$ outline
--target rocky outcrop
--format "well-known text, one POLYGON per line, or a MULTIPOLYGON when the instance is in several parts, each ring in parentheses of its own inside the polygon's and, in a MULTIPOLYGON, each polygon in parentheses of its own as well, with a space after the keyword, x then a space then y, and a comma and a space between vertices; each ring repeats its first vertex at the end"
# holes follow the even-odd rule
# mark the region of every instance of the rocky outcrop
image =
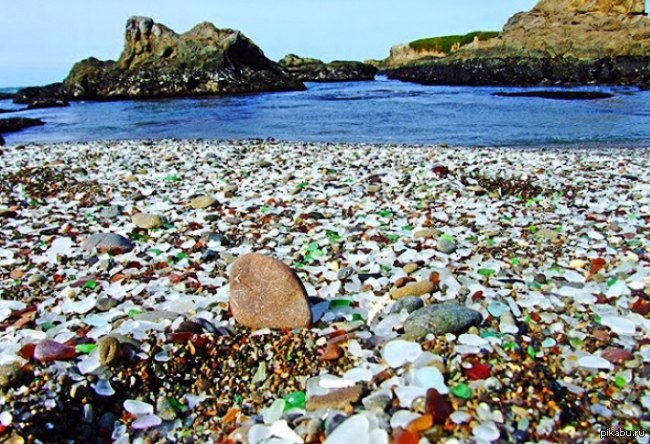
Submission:
POLYGON ((414 61, 426 58, 433 58, 444 57, 448 54, 439 51, 417 50, 411 47, 409 43, 395 45, 390 48, 389 55, 386 59, 380 60, 369 60, 365 62, 370 64, 380 70, 394 69, 408 64, 414 61))
POLYGON ((499 33, 493 32, 484 32, 478 31, 463 35, 453 35, 417 40, 409 43, 396 45, 390 48, 389 56, 385 59, 381 60, 372 60, 365 62, 374 65, 380 70, 395 69, 421 59, 432 58, 440 58, 445 57, 463 48, 476 48, 480 42, 496 36, 499 33))
POLYGON ((270 91, 303 90, 304 85, 287 74, 281 66, 265 57, 261 49, 239 31, 228 29, 218 29, 209 23, 201 23, 186 33, 180 35, 165 26, 145 17, 133 17, 127 20, 124 49, 118 61, 101 61, 94 58, 89 58, 74 65, 69 75, 62 84, 56 84, 41 88, 30 88, 20 91, 14 101, 21 103, 29 103, 36 99, 89 100, 141 99, 148 98, 243 93, 270 91))
POLYGON ((40 126, 46 123, 39 119, 25 118, 8 118, 6 119, 0 119, 0 134, 12 132, 16 132, 29 127, 36 126, 40 126))
POLYGON ((646 17, 643 0, 542 0, 530 11, 514 15, 507 23, 498 37, 459 50, 450 56, 439 59, 427 58, 390 72, 389 77, 429 84, 459 84, 482 85, 517 84, 582 84, 593 83, 636 84, 650 82, 650 20, 646 17))
POLYGON ((536 57, 481 57, 462 59, 448 57, 435 62, 430 62, 398 68, 387 73, 389 78, 431 85, 471 85, 478 86, 501 85, 581 85, 593 83, 606 84, 632 85, 650 82, 650 57, 609 57, 594 59, 580 59, 565 57, 544 58, 536 57))
POLYGON ((49 100, 66 100, 67 92, 63 83, 60 82, 40 87, 30 87, 22 89, 16 93, 13 99, 14 103, 28 104, 41 102, 49 100))
POLYGON ((301 81, 326 82, 351 81, 360 81, 373 80, 377 72, 377 68, 361 62, 351 61, 335 61, 326 64, 322 61, 317 59, 300 57, 294 54, 288 54, 278 62, 294 79, 301 81))
POLYGON ((504 52, 519 55, 551 57, 599 58, 617 56, 650 56, 650 20, 645 16, 644 1, 640 0, 542 0, 530 11, 517 14, 510 18, 504 27, 501 36, 479 46, 479 50, 504 52))

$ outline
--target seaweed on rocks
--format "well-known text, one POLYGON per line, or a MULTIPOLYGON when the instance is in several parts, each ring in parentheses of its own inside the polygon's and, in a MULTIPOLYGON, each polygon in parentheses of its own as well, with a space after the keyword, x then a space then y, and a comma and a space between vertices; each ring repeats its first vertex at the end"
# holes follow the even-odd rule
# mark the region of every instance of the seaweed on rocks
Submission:
POLYGON ((18 187, 21 187, 26 196, 33 201, 42 201, 50 197, 58 197, 67 200, 73 200, 79 192, 84 197, 80 200, 87 200, 98 194, 100 190, 97 182, 93 181, 79 180, 73 176, 73 172, 56 169, 51 167, 37 166, 39 167, 28 167, 22 168, 15 172, 7 173, 0 177, 0 192, 8 196, 16 191, 18 187))
POLYGON ((567 187, 561 190, 559 189, 545 188, 535 183, 534 179, 528 178, 523 178, 496 176, 488 176, 477 172, 473 172, 460 178, 461 182, 466 186, 477 185, 489 193, 496 193, 501 197, 515 196, 525 200, 532 199, 542 195, 547 196, 556 194, 567 195, 575 191, 574 187, 567 187))

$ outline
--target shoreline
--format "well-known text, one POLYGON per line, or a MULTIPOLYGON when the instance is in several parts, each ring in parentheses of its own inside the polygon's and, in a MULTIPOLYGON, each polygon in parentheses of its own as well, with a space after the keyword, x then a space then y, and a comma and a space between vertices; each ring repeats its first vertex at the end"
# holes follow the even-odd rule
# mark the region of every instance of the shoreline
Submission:
POLYGON ((480 148, 425 145, 354 144, 245 140, 162 139, 1 146, 0 241, 0 389, 4 394, 1 438, 47 439, 47 435, 87 442, 124 442, 134 439, 216 442, 228 436, 235 442, 276 437, 292 442, 341 443, 345 435, 376 443, 412 439, 462 441, 595 440, 605 428, 647 429, 650 381, 650 267, 648 227, 650 217, 650 148, 480 148), (229 312, 228 270, 234 259, 252 250, 269 255, 296 269, 312 303, 313 327, 295 332, 252 332, 236 324, 229 312), (456 332, 412 339, 404 335, 413 303, 433 307, 444 302, 480 312, 483 322, 456 332), (118 233, 133 244, 130 252, 100 252, 84 248, 88 238, 99 233, 118 233), (34 359, 33 347, 51 340, 67 345, 51 359, 34 359), (119 349, 119 358, 110 361, 97 346, 109 336, 119 349), (132 215, 141 212, 160 217, 160 227, 140 227, 132 215), (193 204, 195 197, 212 197, 209 207, 193 204), (276 347, 282 354, 264 354, 276 347))
MULTIPOLYGON (((495 151, 493 150, 536 152, 566 152, 578 154, 586 152, 611 153, 639 152, 650 150, 650 143, 644 144, 590 142, 584 143, 575 142, 542 144, 538 145, 457 145, 440 142, 425 143, 377 142, 290 140, 291 139, 261 138, 252 137, 246 138, 166 138, 123 138, 94 140, 90 139, 81 139, 68 141, 8 143, 0 148, 4 150, 17 148, 55 146, 68 145, 72 146, 98 144, 118 144, 123 143, 130 144, 179 143, 238 144, 261 143, 277 144, 304 145, 352 148, 356 147, 384 149, 423 149, 446 150, 480 150, 495 151)), ((5 135, 5 140, 10 139, 17 133, 9 133, 5 135)))

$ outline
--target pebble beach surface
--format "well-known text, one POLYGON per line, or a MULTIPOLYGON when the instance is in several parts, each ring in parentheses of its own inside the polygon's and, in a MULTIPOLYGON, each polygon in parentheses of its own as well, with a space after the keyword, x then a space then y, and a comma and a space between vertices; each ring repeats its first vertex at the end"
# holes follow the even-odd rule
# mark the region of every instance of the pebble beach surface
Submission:
MULTIPOLYGON (((630 434, 650 427, 650 237, 650 150, 602 150, 484 149, 426 146, 314 144, 256 140, 227 142, 166 140, 102 142, 2 147, 0 155, 0 440, 6 442, 136 442, 297 443, 550 442, 597 441, 605 428, 630 434), (254 329, 261 306, 247 307, 245 298, 236 306, 250 327, 239 325, 231 313, 229 275, 234 261, 251 251, 278 260, 296 271, 297 281, 281 266, 270 265, 256 275, 255 259, 245 266, 255 285, 237 281, 238 286, 274 295, 273 284, 290 288, 300 306, 285 307, 300 324, 305 320, 303 289, 312 318, 307 328, 254 329)), ((276 323, 287 317, 266 311, 263 316, 276 323)))

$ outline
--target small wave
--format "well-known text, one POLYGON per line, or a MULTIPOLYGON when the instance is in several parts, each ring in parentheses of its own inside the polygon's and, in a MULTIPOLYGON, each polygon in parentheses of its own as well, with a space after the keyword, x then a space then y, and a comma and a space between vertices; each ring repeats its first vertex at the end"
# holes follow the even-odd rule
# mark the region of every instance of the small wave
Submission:
POLYGON ((314 97, 318 100, 329 101, 349 101, 372 100, 395 99, 410 97, 417 97, 426 95, 424 91, 401 91, 379 90, 377 91, 368 92, 352 96, 350 95, 334 94, 323 95, 314 97))
POLYGON ((180 122, 182 121, 169 119, 170 120, 160 121, 144 121, 136 122, 135 121, 134 126, 138 127, 159 126, 167 126, 176 125, 182 123, 180 122))

